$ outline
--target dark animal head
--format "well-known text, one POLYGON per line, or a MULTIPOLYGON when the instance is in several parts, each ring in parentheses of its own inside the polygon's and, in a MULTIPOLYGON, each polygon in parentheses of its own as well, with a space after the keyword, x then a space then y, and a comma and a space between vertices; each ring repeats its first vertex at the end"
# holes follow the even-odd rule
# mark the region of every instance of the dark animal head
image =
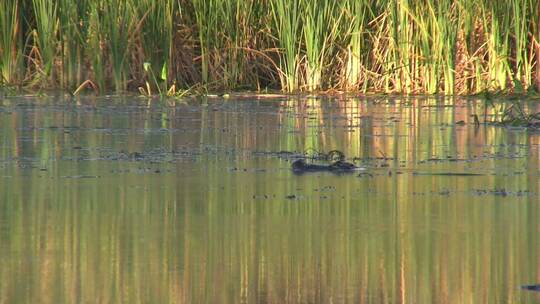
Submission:
POLYGON ((298 159, 292 163, 292 169, 295 171, 301 171, 305 169, 306 167, 306 163, 304 159, 298 159))

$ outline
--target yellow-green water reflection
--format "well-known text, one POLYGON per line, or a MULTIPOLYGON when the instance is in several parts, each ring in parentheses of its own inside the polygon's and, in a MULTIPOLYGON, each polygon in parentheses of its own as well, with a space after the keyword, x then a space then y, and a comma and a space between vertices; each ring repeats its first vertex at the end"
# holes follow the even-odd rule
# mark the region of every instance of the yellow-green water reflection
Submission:
POLYGON ((117 100, 80 100, 78 104, 62 101, 27 99, 3 99, 0 109, 0 303, 488 303, 533 303, 540 299, 534 294, 518 289, 521 284, 540 282, 539 133, 485 126, 474 128, 470 115, 483 112, 482 101, 412 99, 288 100, 212 100, 175 105, 117 100), (357 157, 369 174, 292 174, 288 160, 266 152, 307 150, 344 150, 349 157, 357 157), (450 172, 479 173, 483 176, 430 175, 450 172), (454 124, 462 119, 466 125, 454 124))

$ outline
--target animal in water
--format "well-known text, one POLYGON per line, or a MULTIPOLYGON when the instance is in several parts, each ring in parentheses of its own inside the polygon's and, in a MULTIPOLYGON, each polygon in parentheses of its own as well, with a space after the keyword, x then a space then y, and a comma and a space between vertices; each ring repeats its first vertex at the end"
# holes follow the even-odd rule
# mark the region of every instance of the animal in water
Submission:
POLYGON ((341 160, 336 161, 328 165, 316 164, 309 164, 303 159, 298 159, 292 163, 292 167, 293 171, 297 173, 312 172, 325 172, 323 171, 340 173, 341 172, 347 172, 354 171, 360 168, 351 163, 341 160))
POLYGON ((522 289, 529 290, 533 291, 540 292, 540 284, 536 284, 532 285, 525 285, 521 286, 522 289))

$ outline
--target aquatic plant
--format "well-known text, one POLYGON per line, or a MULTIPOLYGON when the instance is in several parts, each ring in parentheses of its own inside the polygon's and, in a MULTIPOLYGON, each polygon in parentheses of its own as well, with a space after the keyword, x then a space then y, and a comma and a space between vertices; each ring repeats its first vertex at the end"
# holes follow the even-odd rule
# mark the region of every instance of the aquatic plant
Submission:
POLYGON ((505 109, 502 114, 498 123, 504 125, 512 126, 533 127, 540 127, 540 112, 536 113, 530 113, 526 110, 521 102, 514 102, 505 109))

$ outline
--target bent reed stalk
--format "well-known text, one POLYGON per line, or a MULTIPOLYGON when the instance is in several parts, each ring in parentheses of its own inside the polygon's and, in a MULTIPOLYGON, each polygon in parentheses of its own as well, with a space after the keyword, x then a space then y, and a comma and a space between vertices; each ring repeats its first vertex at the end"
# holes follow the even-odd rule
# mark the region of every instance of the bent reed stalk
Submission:
POLYGON ((134 90, 152 84, 152 92, 171 92, 170 88, 186 88, 201 86, 209 90, 264 89, 277 89, 289 92, 337 90, 345 91, 422 94, 469 94, 487 91, 526 90, 540 82, 540 70, 537 66, 540 55, 539 33, 540 13, 536 0, 399 0, 395 1, 353 0, 334 1, 326 0, 141 0, 83 0, 79 1, 17 0, 3 0, 0 5, 0 85, 14 85, 31 89, 62 89, 74 92, 82 83, 101 92, 134 90), (149 75, 161 75, 150 80, 149 75))

